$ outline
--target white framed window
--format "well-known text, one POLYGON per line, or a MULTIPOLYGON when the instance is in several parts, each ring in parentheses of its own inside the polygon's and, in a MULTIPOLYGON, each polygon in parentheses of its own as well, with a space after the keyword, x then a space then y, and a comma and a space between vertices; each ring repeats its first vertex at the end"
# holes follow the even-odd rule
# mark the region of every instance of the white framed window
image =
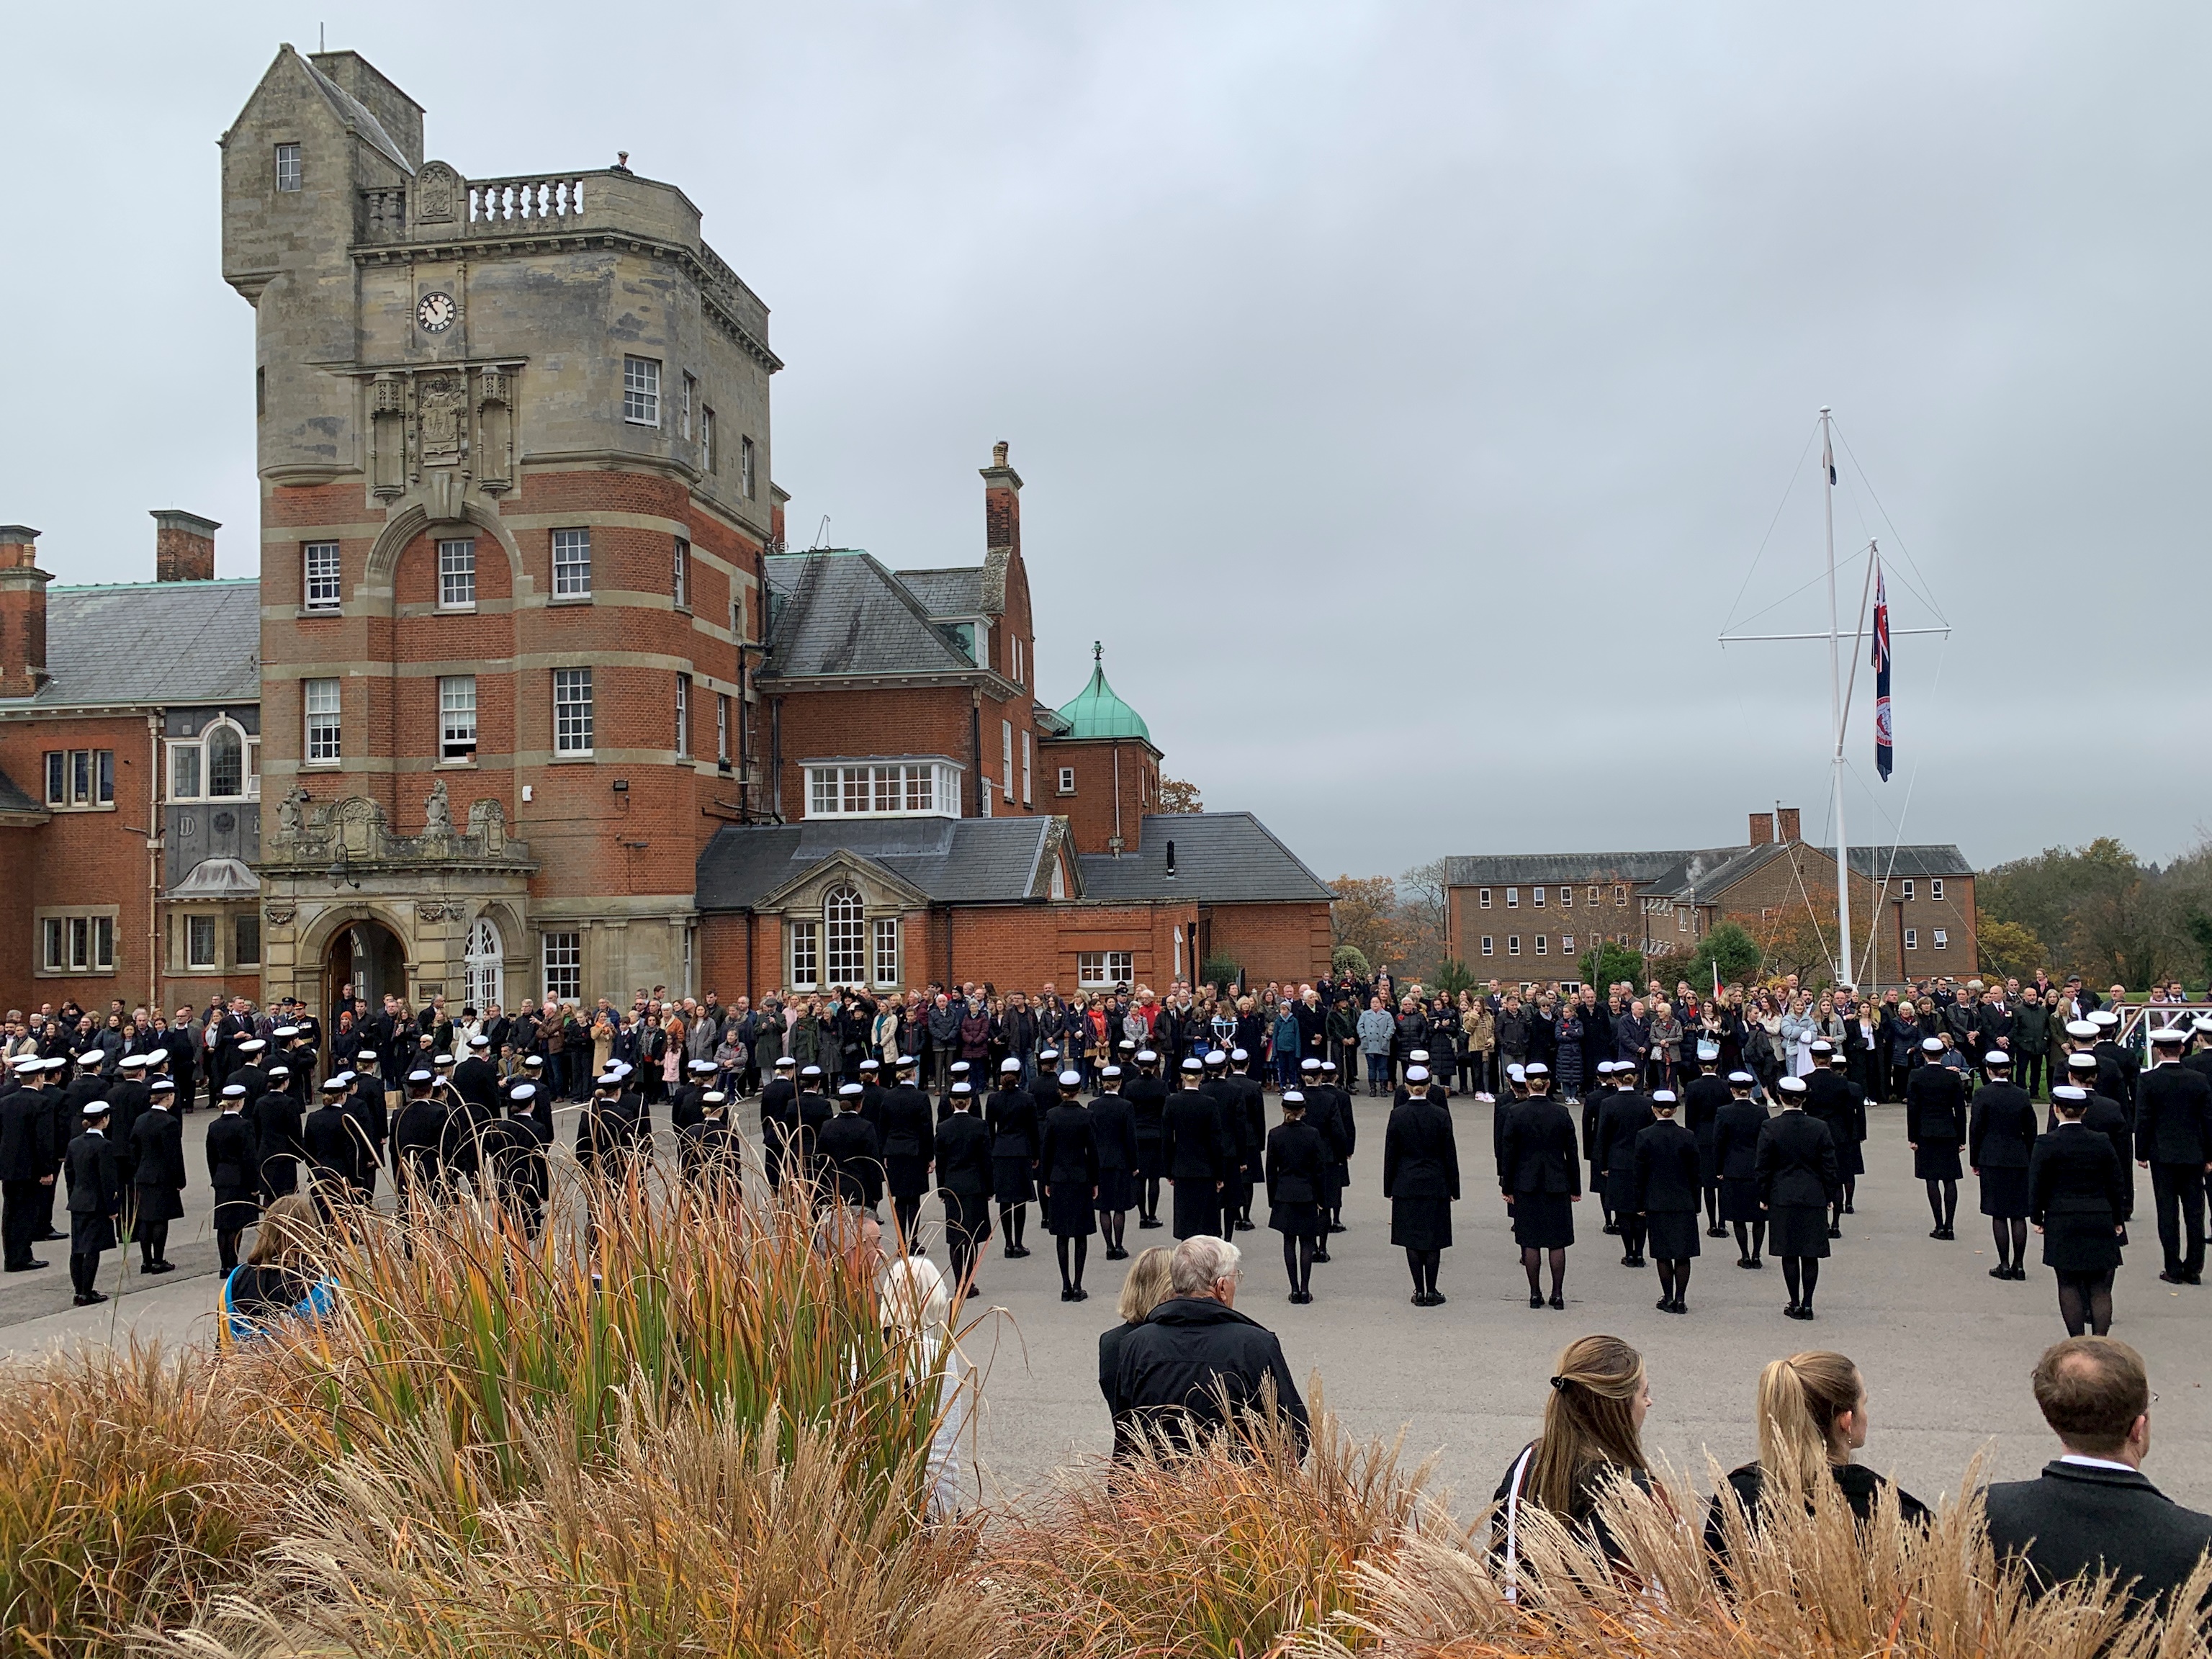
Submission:
POLYGON ((279 193, 293 193, 301 190, 301 147, 296 143, 277 144, 275 148, 275 187, 279 193))
POLYGON ((692 680, 690 676, 679 674, 676 678, 675 702, 673 713, 675 750, 678 759, 689 758, 690 755, 690 722, 692 680))
POLYGON ((718 453, 716 445, 716 412, 710 407, 702 407, 700 434, 702 470, 711 474, 718 470, 718 453))
POLYGON ((214 969, 217 965, 217 918, 209 915, 190 915, 185 919, 185 966, 193 969, 214 969))
POLYGON ((757 452, 754 441, 750 436, 742 436, 740 442, 740 485, 742 495, 748 500, 756 496, 757 472, 757 452))
POLYGON ((503 944, 496 926, 487 917, 481 917, 473 923, 467 938, 464 958, 464 993, 466 1003, 481 1012, 495 1003, 504 1003, 502 981, 503 944))
POLYGON ((1935 929, 1932 934, 1932 947, 1937 950, 1948 949, 1948 929, 1935 929))
POLYGON ((446 676, 439 678, 441 759, 447 762, 469 761, 476 758, 477 738, 477 683, 475 676, 446 676))
POLYGON ((1510 935, 1507 939, 1507 955, 1518 957, 1522 952, 1522 940, 1519 935, 1510 935))
POLYGON ((1613 887, 1613 902, 1617 907, 1625 907, 1627 902, 1627 890, 1626 885, 1618 884, 1613 887))
POLYGON ((1014 793, 1013 729, 1010 720, 1002 720, 1002 753, 1001 790, 1005 799, 1011 803, 1014 793))
POLYGON ((959 769, 945 762, 906 762, 808 767, 808 817, 925 816, 957 816, 959 794, 959 769))
POLYGON ((261 962, 260 918, 257 911, 236 915, 234 919, 232 964, 238 967, 258 966, 261 962))
POLYGON ((305 732, 304 761, 309 763, 337 763, 342 757, 340 682, 336 678, 307 679, 302 682, 305 732))
POLYGON ((553 530, 551 536, 554 597, 588 596, 592 592, 591 533, 587 527, 553 530))
POLYGON ((1022 797, 1024 806, 1033 805, 1031 734, 1026 728, 1020 733, 1021 756, 1022 797))
POLYGON ((1024 649, 1022 639, 1018 635, 1012 635, 1011 641, 1012 678, 1018 685, 1023 683, 1024 669, 1024 649))
POLYGON ((556 754, 571 756, 587 756, 592 752, 594 720, 592 671, 588 668, 554 669, 553 678, 556 754))
POLYGON ((689 577, 690 570, 690 544, 687 539, 679 537, 674 539, 672 555, 672 593, 673 605, 678 611, 689 611, 690 607, 689 577))
POLYGON ((1572 886, 1562 884, 1559 890, 1560 907, 1565 908, 1572 908, 1574 899, 1572 886))
POLYGON ((1491 888, 1485 887, 1478 889, 1478 907, 1483 908, 1492 908, 1492 896, 1491 888))
POLYGON ((169 799, 254 799, 259 794, 258 740, 229 719, 219 719, 193 738, 169 740, 169 799))
POLYGON ((1519 908, 1520 904, 1519 889, 1513 887, 1510 887, 1505 890, 1505 901, 1506 908, 1519 908))
POLYGON ((695 377, 687 372, 683 374, 681 385, 680 435, 688 441, 693 436, 693 413, 696 398, 697 382, 695 377))
POLYGON ((1915 899, 1915 881, 1911 878, 1904 878, 1901 884, 1902 898, 1908 902, 1915 899))
POLYGON ((45 752, 46 799, 49 807, 86 810, 112 806, 115 799, 114 755, 112 750, 82 749, 45 752))
POLYGON ((1486 957, 1494 954, 1494 936, 1482 935, 1480 940, 1480 953, 1486 957))
POLYGON ((1595 884, 1590 884, 1587 889, 1585 898, 1586 904, 1593 908, 1599 904, 1601 897, 1600 888, 1595 884))
POLYGON ((342 607, 340 544, 336 542, 310 542, 302 544, 303 575, 303 608, 311 611, 336 611, 342 607))
POLYGON ((716 758, 719 765, 727 766, 731 759, 729 739, 730 712, 730 698, 725 694, 716 694, 717 721, 716 758))
POLYGON ((988 774, 984 773, 979 778, 980 817, 987 818, 993 817, 993 802, 995 792, 988 774))
POLYGON ((37 971, 40 975, 104 974, 114 972, 116 910, 112 906, 100 908, 39 912, 40 952, 37 971))
POLYGON ((476 547, 473 538, 441 539, 437 544, 439 572, 439 608, 473 610, 476 604, 476 547))
POLYGON ((205 736, 207 795, 214 799, 237 799, 246 794, 246 742, 242 730, 225 720, 212 726, 205 736))
POLYGON ((544 1001, 548 1004, 578 1001, 580 997, 581 985, 580 965, 580 932, 573 931, 547 931, 541 935, 541 954, 544 1001))
POLYGON ((1904 948, 1907 951, 1916 951, 1918 947, 1917 928, 1907 927, 1904 933, 1904 948))
POLYGON ((169 798, 173 800, 198 799, 201 791, 202 744, 195 741, 172 744, 170 750, 171 766, 169 798))
POLYGON ((1532 889, 1532 904, 1534 908, 1544 908, 1546 903, 1546 889, 1542 886, 1538 886, 1532 889))
POLYGON ((880 918, 872 922, 872 979, 878 988, 893 988, 900 983, 899 960, 900 923, 896 918, 880 918))
POLYGON ((1074 793, 1076 787, 1075 768, 1063 766, 1058 769, 1058 793, 1064 795, 1074 793))
POLYGON ((1048 897, 1054 902, 1064 901, 1067 896, 1067 888, 1064 866, 1056 857, 1053 864, 1048 884, 1048 897))
POLYGON ((1929 886, 1930 897, 1932 901, 1942 902, 1945 896, 1942 878, 1930 878, 1929 886))
POLYGON ((1079 951, 1078 981, 1080 988, 1104 989, 1127 985, 1133 981, 1133 953, 1127 951, 1079 951))
POLYGON ((1536 955, 1542 956, 1548 954, 1548 936, 1538 935, 1534 937, 1534 951, 1536 955))
POLYGON ((1692 931, 1692 920, 1690 909, 1686 906, 1676 910, 1678 932, 1686 933, 1692 931))
POLYGON ((1560 949, 1562 954, 1572 954, 1575 949, 1575 935, 1566 933, 1560 938, 1560 949))
POLYGON ((793 989, 810 990, 817 988, 820 983, 819 962, 819 923, 811 921, 790 922, 787 928, 788 983, 793 989))
POLYGON ((636 356, 625 356, 623 372, 623 416, 626 422, 657 428, 660 425, 660 362, 655 360, 636 356))

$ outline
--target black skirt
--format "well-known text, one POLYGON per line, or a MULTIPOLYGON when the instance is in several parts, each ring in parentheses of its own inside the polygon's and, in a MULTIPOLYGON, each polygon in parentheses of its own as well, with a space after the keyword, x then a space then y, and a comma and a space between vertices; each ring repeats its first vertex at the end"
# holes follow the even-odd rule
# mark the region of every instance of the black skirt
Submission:
POLYGON ((97 1214, 73 1214, 70 1218, 70 1248, 72 1255, 93 1255, 115 1247, 117 1242, 113 1217, 97 1214))
POLYGON ((137 1185, 132 1188, 134 1201, 133 1216, 137 1223, 156 1223, 180 1218, 185 1212, 180 1192, 172 1188, 137 1185))
POLYGON ((1099 1172, 1094 1207, 1097 1210, 1111 1212, 1125 1212, 1135 1206, 1135 1182, 1132 1171, 1125 1169, 1102 1169, 1099 1172))
POLYGON ((258 1220, 260 1211, 258 1192, 251 1188, 236 1188, 223 1186, 214 1188, 215 1202, 211 1219, 211 1229, 218 1233, 239 1231, 254 1224, 258 1220))
POLYGON ((2045 1224, 2043 1264, 2063 1273, 2099 1273, 2117 1268, 2122 1262, 2121 1241, 2108 1214, 2056 1212, 2048 1215, 2045 1224))
POLYGON ((1865 1174, 1865 1167, 1862 1144, 1856 1138, 1839 1136, 1835 1139, 1835 1144, 1839 1176, 1851 1178, 1865 1174))
POLYGON ((1723 1177, 1720 1182, 1720 1218, 1726 1223, 1752 1223, 1765 1219, 1759 1201, 1757 1180, 1752 1178, 1723 1177))
POLYGON ((1439 1250, 1452 1246, 1451 1200, 1442 1197, 1408 1197, 1392 1200, 1391 1243, 1399 1248, 1422 1250, 1439 1250))
POLYGON ((1700 1186, 1705 1188, 1711 1188, 1717 1184, 1719 1179, 1714 1140, 1709 1136, 1699 1139, 1698 1145, 1700 1186))
POLYGON ((1165 1176, 1164 1141, 1162 1137, 1156 1135, 1150 1137, 1139 1135, 1135 1139, 1135 1173, 1139 1176, 1157 1178, 1165 1176))
POLYGON ((1221 1218, 1220 1206, 1222 1194, 1217 1191, 1213 1182, 1208 1177, 1173 1178, 1172 1235, 1178 1240, 1201 1235, 1218 1236, 1221 1218))
POLYGON ((1768 1251, 1777 1256, 1826 1258, 1831 1254, 1827 1232, 1828 1212, 1826 1206, 1775 1206, 1768 1212, 1769 1225, 1768 1251))
POLYGON ((1703 1219, 1697 1212, 1669 1211, 1648 1213, 1646 1255, 1651 1258, 1679 1261, 1700 1255, 1699 1237, 1703 1219))
POLYGON ((1915 1177, 1923 1180, 1959 1180, 1962 1176, 1960 1150, 1956 1146, 1948 1144, 1939 1146, 1923 1143, 1914 1153, 1915 1177))
POLYGON ((1512 1207, 1512 1231, 1516 1243, 1522 1249, 1567 1249, 1575 1243, 1572 1200, 1568 1194, 1520 1193, 1514 1194, 1512 1207))
POLYGON ((959 1236, 971 1244, 978 1244, 991 1238, 993 1232, 988 1199, 981 1194, 963 1195, 947 1189, 940 1189, 949 1234, 959 1236))
POLYGON ((1090 1186, 1074 1182, 1051 1183, 1043 1194, 1043 1220, 1046 1231, 1057 1237, 1089 1237, 1096 1233, 1097 1226, 1090 1186))
POLYGON ((2029 1170, 2025 1168, 1983 1168, 1979 1176, 1980 1213, 1987 1217, 2008 1218, 2025 1218, 2030 1212, 2029 1170))
POLYGON ((1320 1203, 1314 1201, 1289 1201, 1270 1205, 1269 1226, 1274 1231, 1293 1237, 1317 1237, 1322 1231, 1320 1203))
POLYGON ((1607 1206, 1616 1214, 1632 1209, 1636 1197, 1633 1164, 1624 1160, 1617 1163, 1604 1180, 1604 1196, 1607 1206))
POLYGON ((263 1161, 260 1171, 263 1197, 266 1200, 295 1194, 298 1189, 297 1160, 289 1156, 273 1155, 263 1161))
POLYGON ((994 1195, 1000 1204, 1023 1204, 1031 1201, 1036 1196, 1032 1161, 1024 1155, 994 1156, 994 1195))
POLYGON ((886 1155, 884 1164, 886 1188, 896 1199, 918 1199, 927 1190, 927 1160, 915 1154, 886 1155))

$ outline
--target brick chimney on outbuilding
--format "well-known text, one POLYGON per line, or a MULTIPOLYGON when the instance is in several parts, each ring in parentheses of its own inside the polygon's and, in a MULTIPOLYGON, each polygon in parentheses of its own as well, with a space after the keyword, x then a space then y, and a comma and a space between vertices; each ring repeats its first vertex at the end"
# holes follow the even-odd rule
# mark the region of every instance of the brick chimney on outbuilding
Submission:
POLYGON ((160 582, 210 580, 215 577, 214 532, 221 527, 218 523, 179 509, 161 509, 150 513, 157 523, 155 580, 160 582))
POLYGON ((1784 843, 1796 843, 1802 840, 1800 808, 1778 808, 1778 840, 1784 843))
POLYGON ((1774 839, 1774 815, 1771 812, 1753 812, 1749 815, 1749 845, 1762 846, 1771 843, 1774 839))
POLYGON ((1020 544, 1019 493, 1023 482, 1008 463, 1008 444, 1004 440, 994 445, 992 466, 980 471, 986 483, 987 550, 1007 550, 1018 554, 1020 544))
POLYGON ((35 694, 46 681, 46 588, 52 575, 35 566, 38 531, 24 526, 0 526, 0 698, 27 697, 35 694))

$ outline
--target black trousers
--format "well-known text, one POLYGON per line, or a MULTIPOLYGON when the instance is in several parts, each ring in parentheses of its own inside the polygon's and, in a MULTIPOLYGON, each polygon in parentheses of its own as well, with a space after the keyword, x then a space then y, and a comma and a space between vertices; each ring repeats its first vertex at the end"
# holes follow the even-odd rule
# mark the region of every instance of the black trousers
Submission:
POLYGON ((2019 1054, 2014 1069, 2014 1081, 2033 1098, 2040 1094, 2045 1087, 2046 1057, 2044 1053, 2019 1054))
POLYGON ((24 1265, 33 1259, 32 1247, 40 1230, 39 1224, 41 1184, 35 1180, 0 1182, 0 1249, 4 1249, 4 1266, 13 1268, 24 1265))
POLYGON ((2151 1169, 2157 1227, 2166 1272, 2185 1277, 2202 1274, 2206 1257, 2205 1218, 2206 1196, 2205 1172, 2202 1165, 2154 1163, 2151 1169))

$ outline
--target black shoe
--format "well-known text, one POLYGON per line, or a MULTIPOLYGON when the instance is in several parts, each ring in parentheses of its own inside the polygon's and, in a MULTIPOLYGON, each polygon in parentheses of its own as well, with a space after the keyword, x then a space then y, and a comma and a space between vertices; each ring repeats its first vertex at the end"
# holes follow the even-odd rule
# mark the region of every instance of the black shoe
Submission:
POLYGON ((70 1235, 58 1231, 49 1230, 36 1242, 58 1242, 66 1240, 70 1235))
POLYGON ((108 1298, 105 1294, 95 1292, 76 1295, 73 1299, 75 1306, 82 1307, 105 1303, 108 1298))
POLYGON ((1060 1298, 1064 1304, 1072 1302, 1073 1298, 1073 1291, 1065 1285, 1060 1294, 1060 1298))
POLYGON ((1673 1312, 1673 1298, 1662 1296, 1656 1304, 1656 1310, 1663 1312, 1673 1312))
POLYGON ((142 1268, 142 1272, 157 1275, 168 1273, 176 1270, 176 1264, 163 1259, 142 1268))
POLYGON ((1713 1238, 1725 1238, 1728 1235, 1728 1231, 1725 1227, 1713 1226, 1708 1228, 1706 1237, 1713 1238))
POLYGON ((1445 1295, 1439 1291, 1433 1291, 1428 1293, 1429 1306, 1443 1305, 1447 1300, 1445 1295))
POLYGON ((1843 1207, 1843 1213, 1847 1214, 1855 1214, 1855 1204, 1847 1201, 1843 1207))
POLYGON ((2020 1282, 2025 1282, 2027 1277, 2023 1266, 2016 1263, 2013 1267, 2011 1275, 2014 1280, 2020 1282))
POLYGON ((1088 1300, 1088 1291, 1079 1285, 1073 1288, 1069 1298, 1073 1302, 1080 1303, 1088 1300))
POLYGON ((1332 1261, 1329 1254, 1324 1249, 1316 1249, 1310 1259, 1313 1262, 1318 1264, 1325 1264, 1332 1261))
POLYGON ((1535 1292, 1532 1291, 1529 1297, 1529 1305, 1532 1310, 1541 1310, 1545 1305, 1545 1300, 1540 1292, 1535 1292))
POLYGON ((1630 1265, 1638 1269, 1644 1268, 1649 1265, 1647 1258, 1639 1251, 1632 1259, 1630 1265))
POLYGON ((1737 1265, 1740 1269, 1751 1269, 1755 1264, 1752 1258, 1746 1256, 1740 1256, 1737 1265))
POLYGON ((1254 1224, 1249 1219, 1240 1218, 1235 1222, 1235 1231, 1249 1231, 1254 1230, 1254 1224))
POLYGON ((1801 1316, 1801 1310, 1799 1305, 1793 1302, 1785 1306, 1784 1310, 1784 1316, 1796 1320, 1801 1316))
POLYGON ((2012 1276, 2012 1270, 2008 1265, 2002 1264, 1988 1271, 1988 1276, 2001 1280, 2009 1280, 2012 1276))
POLYGON ((1638 1265, 1637 1260, 1632 1254, 1624 1254, 1620 1261, 1620 1265, 1627 1267, 1633 1267, 1638 1265))
POLYGON ((1686 1301, 1678 1296, 1673 1302, 1669 1310, 1675 1315, 1686 1315, 1688 1311, 1686 1301))
POLYGON ((1031 1254, 1028 1248, 1019 1245, 1008 1245, 1002 1253, 1007 1258, 1025 1258, 1031 1254))
POLYGON ((2188 1281, 2186 1276, 2172 1271, 2161 1271, 2158 1276, 2159 1281, 2176 1285, 2185 1285, 2188 1281))
POLYGON ((1815 1316, 1813 1310, 1808 1304, 1799 1308, 1793 1316, 1802 1321, 1811 1321, 1815 1316))
POLYGON ((1332 1222, 1326 1227, 1326 1231, 1330 1234, 1340 1234, 1347 1231, 1346 1225, 1340 1222, 1332 1222))
POLYGON ((1549 1298, 1547 1306, 1555 1310, 1564 1310, 1565 1304, 1562 1294, 1555 1292, 1549 1298))
POLYGON ((1411 1305, 1418 1307, 1426 1307, 1427 1304, 1425 1292, 1416 1291, 1410 1298, 1411 1305))
POLYGON ((1764 1264, 1762 1257, 1755 1255, 1751 1258, 1748 1265, 1752 1268, 1757 1270, 1763 1270, 1764 1264))
POLYGON ((1156 1230, 1161 1228, 1164 1224, 1158 1218, 1139 1218, 1139 1230, 1156 1230))
POLYGON ((43 1261, 27 1260, 8 1266, 4 1270, 10 1273, 19 1273, 42 1269, 50 1265, 43 1261))
POLYGON ((1942 1241, 1946 1236, 1946 1230, 1939 1224, 1932 1228, 1928 1236, 1932 1239, 1942 1241))
POLYGON ((2191 1286, 2202 1287, 2203 1283, 2202 1273, 2191 1273, 2184 1275, 2184 1282, 2191 1286))
POLYGON ((1839 1239, 1843 1237, 1841 1228, 1836 1225, 1831 1225, 1827 1230, 1827 1237, 1832 1239, 1839 1239))
POLYGON ((1620 1231, 1618 1224, 1608 1220, 1602 1228, 1602 1232, 1607 1236, 1618 1236, 1620 1231))

